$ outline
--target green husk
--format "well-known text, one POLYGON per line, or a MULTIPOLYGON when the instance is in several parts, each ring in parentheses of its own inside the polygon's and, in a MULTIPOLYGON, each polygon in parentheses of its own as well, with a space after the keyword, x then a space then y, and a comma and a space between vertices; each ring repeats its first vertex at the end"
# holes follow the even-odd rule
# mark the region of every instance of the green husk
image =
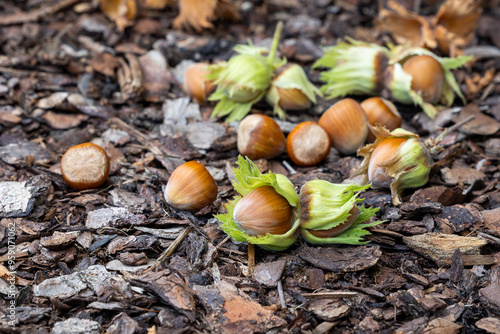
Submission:
POLYGON ((309 229, 316 229, 323 230, 335 227, 344 222, 347 218, 352 207, 363 200, 358 198, 359 193, 370 187, 369 185, 361 186, 354 184, 336 184, 321 180, 312 180, 305 183, 301 188, 300 197, 302 210, 301 221, 301 227, 309 229))
POLYGON ((426 49, 417 47, 407 48, 401 46, 391 47, 391 57, 388 63, 393 66, 393 71, 391 81, 387 84, 392 96, 396 101, 407 104, 419 105, 430 118, 435 118, 439 109, 443 106, 448 107, 452 105, 456 95, 460 98, 463 104, 466 102, 451 70, 461 67, 474 58, 471 56, 461 56, 453 58, 441 57, 426 49), (440 99, 435 105, 424 101, 419 93, 411 89, 412 77, 402 69, 402 63, 413 56, 419 55, 427 55, 432 57, 440 63, 444 74, 444 81, 440 99))
POLYGON ((321 72, 320 79, 326 83, 321 87, 321 91, 330 99, 350 95, 374 95, 380 92, 383 87, 383 74, 387 65, 389 50, 376 44, 368 43, 347 38, 347 42, 340 42, 335 46, 325 49, 324 56, 319 59, 314 63, 313 68, 318 68, 320 67, 329 69, 321 72))
POLYGON ((235 180, 232 181, 233 186, 240 195, 245 196, 253 190, 263 186, 272 186, 276 192, 285 197, 292 208, 292 227, 287 233, 280 235, 272 235, 268 233, 264 236, 251 236, 240 229, 234 220, 233 215, 234 208, 242 197, 238 196, 224 205, 227 211, 226 214, 214 215, 221 223, 220 227, 235 241, 240 242, 247 242, 258 245, 265 249, 276 251, 280 251, 284 250, 293 244, 298 236, 298 229, 300 225, 300 204, 298 196, 292 183, 283 175, 270 172, 266 174, 262 174, 251 160, 240 155, 237 163, 240 168, 234 168, 235 180))
POLYGON ((351 244, 363 244, 367 242, 361 241, 363 235, 371 234, 364 228, 382 223, 382 221, 370 223, 362 224, 369 220, 380 209, 376 208, 367 208, 363 205, 358 207, 360 212, 359 215, 350 227, 338 236, 327 238, 321 238, 313 235, 309 230, 326 230, 334 228, 344 223, 350 215, 351 208, 364 200, 358 198, 360 193, 370 187, 370 185, 360 186, 353 184, 336 184, 321 180, 313 180, 305 183, 301 189, 300 195, 301 205, 301 235, 307 241, 314 244, 328 244, 332 243, 351 244))
POLYGON ((373 144, 366 145, 358 150, 358 155, 364 158, 362 163, 355 175, 364 175, 364 183, 373 182, 369 179, 368 168, 372 154, 376 147, 387 138, 404 138, 408 140, 400 144, 393 157, 378 165, 385 168, 385 175, 393 179, 390 185, 393 205, 398 205, 402 203, 400 197, 401 193, 404 189, 421 187, 427 183, 431 166, 431 158, 427 148, 424 143, 420 141, 419 136, 406 130, 399 128, 391 132, 383 127, 376 126, 371 128, 377 139, 373 144))
POLYGON ((377 221, 370 223, 364 223, 378 211, 378 208, 367 208, 360 206, 361 214, 351 226, 351 227, 338 236, 329 238, 321 238, 314 236, 308 229, 300 228, 301 237, 308 242, 312 244, 339 244, 362 245, 367 243, 370 241, 364 241, 363 237, 371 233, 366 228, 378 225, 385 221, 377 221))
MULTIPOLYGON (((267 94, 266 97, 267 102, 274 107, 274 113, 278 115, 281 119, 286 117, 286 112, 281 108, 280 103, 281 98, 277 88, 288 89, 297 89, 303 93, 312 103, 317 104, 316 95, 321 96, 323 95, 319 89, 309 81, 306 74, 301 66, 297 64, 291 64, 283 70, 284 71, 272 80, 271 85, 267 94)), ((297 110, 309 108, 310 104, 299 108, 295 109, 297 110)))
POLYGON ((251 44, 247 45, 237 45, 233 49, 237 54, 228 61, 209 66, 210 74, 206 77, 214 82, 217 86, 216 90, 209 96, 208 100, 213 101, 219 101, 215 107, 211 117, 216 117, 227 116, 225 122, 237 121, 243 119, 251 109, 252 105, 262 99, 265 95, 270 85, 275 69, 285 64, 287 60, 276 57, 276 51, 283 24, 280 22, 276 28, 271 51, 261 47, 256 47, 251 44))

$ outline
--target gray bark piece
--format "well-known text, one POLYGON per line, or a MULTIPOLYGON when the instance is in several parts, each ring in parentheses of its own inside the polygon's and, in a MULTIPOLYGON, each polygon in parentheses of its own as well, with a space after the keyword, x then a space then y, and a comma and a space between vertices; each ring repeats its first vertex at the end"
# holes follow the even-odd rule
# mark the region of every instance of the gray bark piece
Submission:
POLYGON ((224 126, 219 123, 203 122, 194 122, 188 124, 184 129, 184 131, 191 144, 195 147, 199 149, 209 149, 214 141, 219 138, 226 134, 226 130, 224 126))
POLYGON ((37 104, 38 107, 44 109, 49 109, 54 108, 61 105, 67 98, 70 94, 66 92, 56 92, 49 96, 44 98, 40 99, 37 104))
POLYGON ((88 268, 87 270, 73 273, 74 274, 60 276, 55 278, 48 279, 39 284, 34 287, 33 292, 35 296, 44 297, 48 297, 69 298, 88 288, 97 293, 106 287, 110 286, 111 282, 112 274, 108 272, 103 265, 96 265, 88 268))
POLYGON ((32 186, 28 186, 25 181, 21 182, 9 181, 0 182, 0 218, 11 217, 24 217, 29 215, 32 211, 37 198, 42 192, 46 190, 46 187, 32 186))
POLYGON ((137 215, 132 213, 124 208, 119 208, 114 207, 110 208, 104 208, 89 212, 87 216, 86 225, 87 228, 98 229, 104 227, 120 227, 134 225, 139 225, 143 224, 145 219, 144 215, 137 215))
POLYGON ((34 286, 33 292, 35 296, 44 297, 50 297, 67 298, 75 295, 84 290, 88 287, 86 283, 82 281, 80 277, 78 271, 74 273, 69 275, 65 275, 54 278, 48 279, 44 281, 39 284, 34 286))
POLYGON ((16 308, 16 314, 17 320, 21 323, 25 324, 30 323, 35 324, 39 322, 42 318, 50 316, 50 313, 53 309, 48 307, 45 308, 39 307, 21 306, 16 308))
POLYGON ((74 317, 68 319, 64 321, 55 323, 55 324, 51 333, 54 334, 101 334, 101 327, 99 323, 93 320, 74 318, 74 317))
POLYGON ((50 152, 39 145, 26 140, 19 143, 14 143, 1 147, 0 148, 0 158, 6 163, 11 164, 16 164, 20 163, 25 162, 27 156, 34 156, 37 163, 42 163, 47 164, 51 163, 55 160, 55 156, 50 152))
POLYGON ((178 126, 187 124, 187 119, 189 118, 197 120, 201 120, 201 115, 199 105, 195 103, 190 103, 190 98, 184 97, 185 98, 172 99, 166 100, 162 107, 164 118, 164 125, 171 125, 178 126))
POLYGON ((135 229, 155 236, 161 238, 169 239, 173 240, 177 238, 181 232, 182 232, 187 228, 183 226, 168 228, 162 229, 158 229, 139 226, 141 227, 135 227, 135 229))
POLYGON ((123 264, 121 261, 117 260, 113 260, 109 262, 105 265, 108 270, 119 271, 123 271, 132 273, 137 274, 148 268, 152 266, 157 262, 153 259, 149 259, 147 263, 147 264, 136 266, 132 266, 123 264))
POLYGON ((255 280, 262 284, 273 287, 277 286, 277 284, 281 277, 283 271, 285 267, 286 261, 282 260, 277 261, 259 264, 255 267, 254 276, 255 280))
POLYGON ((7 295, 10 293, 15 293, 16 295, 18 294, 18 290, 16 286, 11 284, 2 278, 0 278, 0 294, 3 295, 7 295))
POLYGON ((133 193, 129 192, 119 189, 114 189, 109 192, 111 204, 120 207, 124 207, 134 213, 140 213, 148 209, 148 203, 146 198, 140 196, 133 193))

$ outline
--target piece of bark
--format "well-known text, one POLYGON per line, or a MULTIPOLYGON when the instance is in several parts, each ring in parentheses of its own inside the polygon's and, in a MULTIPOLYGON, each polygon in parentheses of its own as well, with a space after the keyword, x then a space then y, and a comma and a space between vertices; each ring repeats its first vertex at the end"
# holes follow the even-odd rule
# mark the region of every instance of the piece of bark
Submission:
POLYGON ((34 324, 38 323, 41 319, 47 316, 50 316, 51 308, 43 307, 20 306, 16 308, 16 320, 21 324, 28 324, 26 323, 34 324))
POLYGON ((108 254, 112 255, 125 250, 129 251, 136 250, 150 250, 154 243, 156 243, 157 239, 156 237, 141 235, 139 236, 119 237, 112 240, 108 245, 106 250, 108 254))
POLYGON ((118 255, 118 259, 123 263, 127 265, 134 266, 142 265, 147 263, 148 262, 148 258, 144 252, 136 253, 124 252, 126 253, 121 253, 118 255))
POLYGON ((110 324, 105 333, 112 334, 131 334, 138 333, 141 329, 141 327, 137 321, 133 319, 128 315, 124 312, 117 315, 112 319, 110 324))
POLYGON ((453 118, 453 121, 457 123, 473 115, 475 118, 471 121, 463 125, 460 129, 460 131, 470 134, 483 135, 492 135, 496 133, 500 128, 500 123, 494 119, 488 116, 481 112, 479 106, 474 104, 470 104, 461 109, 460 113, 453 118))
POLYGON ((492 283, 486 287, 479 290, 479 294, 486 305, 486 306, 492 310, 495 314, 500 315, 500 283, 492 283))
POLYGON ((388 225, 387 225, 386 229, 393 231, 409 235, 414 235, 427 233, 431 231, 434 227, 434 221, 431 215, 425 215, 422 221, 406 220, 401 220, 392 222, 388 225))
POLYGON ((491 138, 486 141, 484 145, 485 145, 485 152, 489 157, 496 158, 500 158, 500 139, 498 138, 491 138))
POLYGON ((417 235, 403 238, 403 241, 411 248, 418 253, 435 261, 440 266, 450 266, 453 253, 458 247, 463 254, 469 254, 476 255, 480 253, 480 248, 486 244, 485 240, 475 237, 466 237, 455 235, 451 235, 439 233, 426 233, 428 234, 417 235))
POLYGON ((217 331, 224 334, 234 333, 239 332, 243 333, 258 332, 266 332, 272 328, 284 325, 285 320, 273 314, 271 310, 263 307, 243 292, 228 282, 224 280, 215 285, 205 286, 195 285, 193 288, 200 302, 206 310, 208 323, 212 331, 217 331))
POLYGON ((482 218, 479 212, 473 208, 460 205, 455 205, 450 207, 444 207, 441 213, 434 216, 434 219, 438 228, 442 231, 440 232, 449 234, 451 233, 464 231, 464 230, 469 228, 475 224, 481 222, 482 218))
POLYGON ((30 186, 27 181, 20 182, 10 181, 0 182, 0 218, 9 217, 24 217, 29 215, 35 207, 35 204, 39 201, 39 197, 43 197, 46 193, 48 189, 48 185, 34 186, 30 186))
POLYGON ((146 101, 151 102, 160 102, 165 100, 167 93, 170 88, 170 82, 173 81, 173 76, 169 71, 167 61, 161 52, 157 50, 152 50, 139 58, 139 62, 142 68, 144 83, 144 96, 146 101))
POLYGON ((40 241, 41 245, 49 249, 55 249, 62 248, 68 246, 72 244, 76 241, 78 236, 80 232, 76 231, 72 232, 62 232, 56 231, 51 235, 46 237, 42 237, 40 241))
POLYGON ((336 272, 350 272, 363 270, 374 266, 378 261, 382 253, 380 250, 379 246, 367 247, 367 246, 343 248, 321 247, 310 247, 305 245, 296 250, 299 257, 308 262, 320 268, 336 272))
POLYGON ((148 260, 145 264, 139 265, 127 265, 118 260, 113 260, 107 263, 106 265, 106 269, 114 271, 127 272, 133 274, 142 274, 147 269, 151 267, 156 264, 156 260, 152 259, 148 259, 148 260))
POLYGON ((317 317, 323 320, 331 322, 346 316, 348 315, 351 309, 344 301, 337 299, 314 299, 310 301, 308 308, 313 314, 317 317))
POLYGON ((86 223, 86 227, 92 229, 97 229, 105 227, 119 227, 135 225, 140 225, 144 223, 145 219, 144 215, 137 214, 133 214, 125 208, 117 207, 111 207, 96 210, 88 213, 86 223))
POLYGON ((457 167, 451 168, 446 167, 441 170, 442 176, 445 183, 451 185, 457 185, 462 183, 470 185, 477 181, 482 181, 486 179, 486 174, 481 171, 477 170, 473 168, 457 167))
POLYGON ((496 334, 500 334, 500 320, 499 318, 491 317, 487 317, 479 320, 475 323, 477 327, 484 330, 489 333, 496 334))
POLYGON ((500 208, 496 208, 496 209, 489 210, 485 210, 480 212, 484 220, 485 227, 489 229, 493 230, 500 234, 500 208))
POLYGON ((19 164, 26 163, 28 157, 34 157, 34 162, 41 164, 49 164, 55 161, 55 155, 51 152, 39 145, 30 141, 24 140, 17 143, 12 143, 4 146, 0 146, 0 159, 9 164, 19 164))
POLYGON ((316 268, 306 268, 299 272, 296 276, 298 284, 303 288, 312 290, 316 290, 321 288, 325 282, 325 275, 322 269, 316 268))
POLYGON ((48 297, 69 298, 88 288, 94 291, 97 295, 107 287, 112 279, 116 277, 107 271, 105 267, 101 265, 90 266, 87 270, 80 271, 69 275, 60 276, 48 279, 33 287, 33 295, 40 297, 48 297))
POLYGON ((410 219, 423 216, 426 214, 436 214, 441 212, 443 207, 442 203, 434 202, 415 203, 413 202, 404 202, 400 207, 400 211, 404 218, 410 219))
POLYGON ((442 310, 438 311, 436 315, 440 318, 443 318, 449 321, 454 322, 458 321, 465 310, 464 302, 460 302, 449 306, 442 310))
POLYGON ((97 72, 114 80, 116 76, 115 72, 119 65, 117 60, 112 54, 105 52, 97 53, 92 57, 91 62, 92 69, 97 72))
POLYGON ((283 259, 278 261, 271 262, 265 263, 261 263, 255 266, 254 271, 254 277, 256 281, 267 286, 273 287, 277 286, 278 282, 281 278, 281 276, 285 267, 286 262, 283 259))
POLYGON ((80 334, 101 334, 101 326, 99 322, 87 319, 83 319, 72 317, 62 321, 57 322, 54 324, 51 334, 65 334, 69 333, 80 334))
POLYGON ((436 318, 428 323, 427 327, 423 330, 422 334, 458 334, 463 326, 460 325, 450 321, 443 318, 436 318))
POLYGON ((459 187, 451 187, 453 188, 442 186, 434 186, 430 187, 416 190, 414 194, 410 197, 410 202, 422 203, 427 202, 438 202, 445 206, 449 206, 463 203, 465 196, 463 193, 463 189, 459 187))
POLYGON ((450 280, 451 282, 455 284, 459 283, 462 279, 464 267, 464 263, 463 261, 462 254, 459 248, 457 248, 453 253, 450 267, 447 272, 449 274, 450 280))
POLYGON ((407 322, 400 327, 396 329, 394 333, 397 334, 406 334, 421 333, 426 326, 427 324, 427 318, 425 317, 420 317, 408 322, 407 322))
POLYGON ((161 300, 170 305, 193 321, 195 318, 195 304, 194 297, 191 290, 181 276, 169 270, 164 270, 156 272, 149 271, 140 276, 134 276, 130 277, 135 283, 139 284, 143 287, 153 291, 161 300))

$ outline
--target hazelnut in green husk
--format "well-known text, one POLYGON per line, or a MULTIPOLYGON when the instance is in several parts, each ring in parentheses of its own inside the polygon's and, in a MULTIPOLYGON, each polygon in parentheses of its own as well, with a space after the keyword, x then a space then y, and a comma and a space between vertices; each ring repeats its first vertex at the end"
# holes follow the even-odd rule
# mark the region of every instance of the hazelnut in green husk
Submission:
POLYGON ((221 228, 235 241, 255 244, 265 249, 276 251, 281 251, 286 249, 294 243, 298 236, 300 221, 300 202, 294 186, 289 179, 283 175, 270 172, 265 174, 261 173, 256 166, 250 159, 239 156, 237 163, 239 167, 234 169, 235 179, 232 183, 234 188, 241 196, 236 197, 223 206, 228 210, 226 214, 214 215, 221 223, 221 228))
POLYGON ((370 185, 360 186, 353 184, 336 184, 321 180, 313 180, 305 183, 300 190, 301 216, 300 229, 302 238, 313 244, 364 244, 368 241, 363 241, 362 237, 371 233, 365 228, 382 223, 382 221, 377 221, 371 223, 367 222, 378 210, 378 208, 367 208, 363 205, 359 205, 363 200, 358 197, 359 193, 367 189, 370 185))
POLYGON ((285 118, 286 114, 285 110, 302 110, 310 108, 312 103, 316 103, 316 95, 322 96, 321 91, 309 81, 306 74, 301 66, 297 64, 287 64, 277 69, 266 97, 267 102, 274 107, 274 113, 278 115, 281 118, 285 118))
POLYGON ((374 188, 389 188, 391 191, 393 204, 397 205, 401 204, 400 194, 403 190, 409 188, 416 188, 424 185, 427 183, 431 166, 431 157, 426 145, 420 141, 419 136, 403 129, 399 128, 391 132, 383 127, 376 126, 370 128, 377 138, 375 142, 360 148, 358 151, 358 155, 363 157, 364 159, 356 175, 364 175, 364 183, 371 183, 374 188))
POLYGON ((270 86, 273 75, 275 70, 286 63, 286 60, 276 57, 276 52, 282 28, 281 21, 276 28, 271 51, 265 48, 254 47, 253 45, 237 45, 234 49, 238 54, 232 57, 229 61, 211 65, 209 69, 210 73, 206 79, 214 80, 214 84, 218 86, 215 92, 210 95, 209 100, 218 102, 213 111, 212 117, 227 116, 225 122, 238 121, 245 117, 251 109, 252 105, 262 99, 266 94, 270 86))
POLYGON ((398 46, 391 49, 391 56, 386 76, 386 85, 393 99, 404 104, 412 104, 419 105, 430 118, 434 118, 439 110, 435 105, 451 106, 457 95, 465 104, 465 99, 460 90, 451 70, 462 66, 473 58, 472 56, 462 56, 453 58, 441 57, 426 49, 417 47, 409 48, 398 46))

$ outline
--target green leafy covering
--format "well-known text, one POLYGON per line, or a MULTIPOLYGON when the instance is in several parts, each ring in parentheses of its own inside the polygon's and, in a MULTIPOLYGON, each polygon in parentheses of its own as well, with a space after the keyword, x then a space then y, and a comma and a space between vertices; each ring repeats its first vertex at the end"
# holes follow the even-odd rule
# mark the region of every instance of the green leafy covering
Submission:
POLYGON ((271 173, 264 174, 260 172, 255 164, 249 158, 244 158, 240 155, 237 163, 240 168, 234 168, 235 180, 232 181, 234 189, 241 195, 245 196, 253 190, 263 186, 272 186, 278 193, 286 198, 292 208, 292 217, 293 222, 292 227, 287 233, 280 235, 251 236, 240 229, 234 220, 233 216, 234 208, 243 197, 239 196, 225 204, 226 214, 214 215, 222 224, 219 226, 234 240, 240 242, 248 242, 269 250, 280 251, 285 249, 294 243, 298 235, 298 229, 300 225, 299 212, 300 212, 299 199, 294 186, 284 175, 271 173))
POLYGON ((282 119, 286 117, 286 113, 280 106, 280 96, 277 88, 288 89, 296 89, 302 92, 308 99, 315 104, 317 100, 315 95, 322 96, 321 91, 313 84, 309 81, 306 74, 301 66, 296 64, 291 64, 276 78, 272 82, 266 97, 267 102, 274 107, 274 113, 278 115, 282 119))
POLYGON ((394 99, 402 103, 408 104, 412 103, 421 107, 426 114, 431 118, 435 118, 441 105, 446 106, 451 106, 454 101, 456 95, 461 99, 462 103, 466 102, 464 97, 459 87, 451 70, 458 68, 464 65, 474 58, 471 56, 461 56, 453 58, 443 57, 439 57, 431 51, 423 48, 416 47, 408 48, 401 46, 391 46, 391 57, 389 63, 393 65, 393 72, 392 79, 388 86, 394 99), (411 57, 418 55, 427 55, 436 59, 441 65, 444 76, 444 82, 440 98, 436 106, 430 103, 424 101, 419 93, 411 89, 412 76, 403 71, 401 64, 411 57))
POLYGON ((266 94, 271 82, 275 69, 286 64, 286 60, 275 56, 282 27, 282 24, 278 24, 273 41, 273 45, 271 50, 260 47, 256 47, 251 44, 247 45, 237 45, 232 49, 239 54, 232 57, 229 61, 208 66, 210 74, 206 77, 214 82, 217 87, 214 93, 209 96, 208 100, 213 101, 219 101, 214 110, 211 116, 214 117, 227 116, 226 122, 237 121, 245 117, 251 109, 252 105, 262 99, 266 94))
POLYGON ((330 99, 339 97, 343 97, 350 94, 359 95, 373 95, 379 92, 378 78, 382 75, 376 71, 383 71, 383 68, 379 69, 376 68, 378 56, 386 60, 389 53, 388 49, 375 44, 358 41, 347 38, 348 42, 341 41, 335 46, 325 49, 324 56, 319 59, 313 64, 313 68, 328 68, 320 74, 320 78, 325 84, 321 87, 321 91, 330 99))
POLYGON ((353 184, 336 184, 321 180, 313 180, 305 183, 300 192, 302 213, 301 226, 308 229, 315 229, 324 230, 333 228, 345 222, 352 207, 363 200, 358 198, 360 192, 366 190, 371 185, 360 186, 353 184))
POLYGON ((233 201, 229 201, 225 206, 228 213, 224 214, 214 215, 222 224, 220 226, 224 232, 230 236, 235 242, 247 242, 258 245, 263 248, 274 251, 281 251, 286 249, 293 244, 298 236, 298 229, 300 225, 300 221, 297 217, 294 222, 291 229, 287 233, 280 235, 273 235, 268 233, 264 236, 251 236, 240 229, 234 220, 233 215, 234 208, 241 198, 242 197, 236 197, 233 201))
POLYGON ((378 209, 364 209, 362 206, 361 210, 362 212, 356 221, 349 229, 345 231, 341 234, 335 237, 329 238, 321 238, 317 237, 310 233, 307 229, 301 228, 300 233, 303 239, 312 244, 341 244, 360 245, 368 243, 370 241, 364 241, 363 236, 371 234, 366 228, 370 227, 375 226, 384 222, 385 221, 377 221, 370 223, 363 224, 360 218, 361 216, 365 217, 369 217, 373 216, 378 209), (373 210, 371 211, 365 211, 367 210, 373 210))
POLYGON ((261 173, 256 165, 248 158, 243 158, 240 154, 237 163, 239 167, 234 169, 235 179, 232 183, 235 190, 243 196, 255 189, 264 186, 272 186, 276 191, 278 193, 286 198, 290 205, 295 207, 298 205, 299 201, 298 195, 296 194, 294 185, 283 175, 270 172, 266 174, 261 173))
POLYGON ((327 68, 320 75, 320 79, 326 83, 320 89, 329 99, 351 95, 377 95, 381 87, 381 72, 375 68, 375 57, 387 57, 387 63, 392 70, 392 76, 390 82, 385 82, 386 87, 396 101, 406 104, 412 104, 420 106, 429 117, 434 118, 441 106, 450 106, 454 101, 456 95, 465 103, 465 99, 451 71, 462 66, 472 59, 472 56, 464 56, 452 58, 440 57, 429 50, 417 47, 397 46, 389 44, 387 48, 379 45, 347 39, 347 42, 341 42, 330 48, 326 48, 324 56, 317 60, 313 67, 327 68), (441 96, 438 102, 434 104, 423 101, 420 93, 411 89, 412 77, 402 69, 402 64, 414 55, 428 55, 434 57, 441 64, 444 75, 444 81, 441 96))
POLYGON ((360 212, 357 218, 349 228, 338 236, 329 238, 322 238, 314 236, 309 230, 325 230, 337 227, 348 219, 351 209, 363 200, 358 198, 359 193, 370 187, 370 185, 361 186, 354 184, 336 184, 321 180, 308 181, 301 189, 301 205, 302 209, 301 226, 301 235, 307 241, 314 244, 328 244, 332 243, 349 244, 362 244, 367 242, 361 241, 363 236, 370 233, 364 229, 382 223, 381 221, 363 224, 376 214, 379 208, 367 208, 363 205, 359 207, 360 212))
POLYGON ((248 242, 269 250, 278 251, 285 250, 294 243, 300 232, 306 241, 317 244, 339 243, 350 244, 363 244, 362 237, 370 233, 364 229, 370 226, 374 226, 382 222, 364 223, 377 213, 378 208, 365 208, 364 205, 358 207, 360 211, 359 215, 350 228, 337 237, 331 238, 317 238, 306 230, 310 228, 317 229, 327 229, 332 228, 342 223, 348 218, 350 210, 362 200, 358 198, 359 193, 367 189, 370 185, 361 186, 354 184, 335 184, 321 180, 315 180, 309 181, 302 187, 300 200, 291 181, 283 175, 271 173, 262 174, 251 160, 240 155, 237 162, 238 168, 234 168, 235 179, 231 182, 235 189, 240 195, 229 201, 224 206, 228 213, 214 215, 221 223, 220 228, 236 242, 248 242), (235 205, 246 195, 261 186, 271 186, 281 195, 285 197, 292 208, 292 227, 287 233, 280 235, 251 236, 240 229, 233 217, 235 205), (300 219, 301 205, 305 201, 310 201, 306 204, 310 209, 310 220, 304 221, 300 219))

